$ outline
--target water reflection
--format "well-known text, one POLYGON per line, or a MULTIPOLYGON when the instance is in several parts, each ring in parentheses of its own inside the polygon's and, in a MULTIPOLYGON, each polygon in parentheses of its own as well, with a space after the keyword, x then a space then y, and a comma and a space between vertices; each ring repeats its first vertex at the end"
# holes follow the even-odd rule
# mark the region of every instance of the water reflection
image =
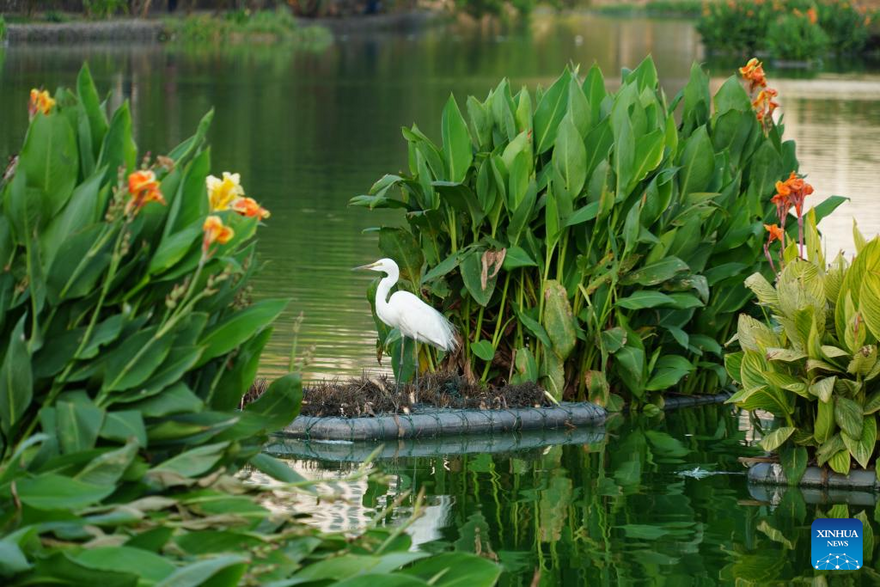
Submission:
MULTIPOLYGON (((241 171, 247 190, 274 212, 260 236, 262 256, 267 266, 255 284, 257 296, 292 296, 293 302, 278 325, 262 366, 265 374, 274 376, 285 368, 294 318, 303 310, 307 316, 300 342, 318 347, 307 377, 350 375, 376 368, 373 325, 364 296, 369 276, 352 275, 347 268, 373 260, 378 254, 374 237, 361 231, 390 217, 346 207, 349 197, 365 192, 378 177, 406 166, 406 147, 398 129, 415 121, 435 139, 439 134, 439 114, 450 91, 462 100, 468 93, 483 96, 506 74, 515 86, 549 84, 566 64, 600 65, 614 86, 621 67, 634 67, 647 53, 653 54, 669 97, 685 84, 692 61, 704 59, 698 38, 690 23, 676 20, 618 19, 573 14, 565 16, 540 15, 521 28, 432 28, 421 32, 350 34, 317 51, 288 47, 240 47, 235 50, 207 51, 152 45, 19 46, 0 51, 0 112, 5 113, 0 135, 0 161, 17 149, 25 132, 27 91, 32 87, 72 86, 81 61, 88 59, 97 84, 131 100, 137 140, 142 149, 160 153, 189 135, 208 108, 217 108, 211 138, 213 171, 241 171)), ((851 215, 857 215, 866 234, 880 232, 880 214, 869 186, 880 155, 874 136, 880 127, 880 76, 869 66, 854 74, 805 74, 767 70, 780 90, 789 136, 798 141, 803 165, 819 195, 842 194, 854 200, 826 225, 830 251, 850 247, 851 215)), ((735 69, 735 62, 709 62, 715 85, 735 69)))
MULTIPOLYGON (((805 583, 816 585, 870 585, 880 578, 871 565, 877 554, 873 536, 880 528, 880 511, 875 494, 828 493, 815 490, 749 487, 738 457, 756 453, 744 443, 748 423, 727 407, 707 406, 668 414, 664 419, 611 420, 602 440, 589 444, 557 445, 516 452, 382 459, 377 466, 392 479, 388 486, 368 487, 365 482, 352 491, 353 502, 313 505, 297 511, 318 513, 322 527, 328 519, 357 521, 364 511, 370 518, 406 491, 426 491, 428 509, 409 531, 424 550, 450 549, 480 553, 504 565, 501 586, 530 586, 537 571, 540 585, 756 585, 805 583), (858 572, 832 573, 811 570, 809 527, 814 517, 860 517, 866 528, 865 568, 858 572)), ((340 477, 352 466, 333 461, 294 461, 299 471, 331 479, 340 477)), ((410 515, 413 499, 406 499, 401 508, 383 519, 386 524, 398 524, 410 515)))

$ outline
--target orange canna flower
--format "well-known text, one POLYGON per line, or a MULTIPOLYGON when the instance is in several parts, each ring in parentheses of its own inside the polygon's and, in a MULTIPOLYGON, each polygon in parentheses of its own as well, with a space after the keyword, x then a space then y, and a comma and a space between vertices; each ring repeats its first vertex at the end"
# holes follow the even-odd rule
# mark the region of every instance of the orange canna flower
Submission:
POLYGON ((818 21, 818 15, 816 10, 813 6, 807 10, 807 16, 811 24, 816 24, 818 21))
POLYGON ((45 90, 41 91, 33 88, 30 92, 30 98, 28 108, 29 117, 32 118, 39 112, 45 115, 49 114, 57 102, 50 96, 49 92, 45 90))
POLYGON ((260 219, 265 219, 270 217, 270 212, 261 206, 253 199, 249 197, 243 197, 235 199, 231 205, 231 209, 241 215, 247 217, 256 217, 260 219))
POLYGON ((159 183, 155 176, 154 172, 150 170, 139 170, 128 175, 128 188, 131 198, 126 205, 126 214, 137 214, 148 202, 157 202, 165 205, 165 200, 159 188, 159 183))
POLYGON ((784 235, 784 230, 776 224, 769 225, 765 224, 764 226, 765 230, 769 233, 768 238, 768 244, 778 240, 778 241, 782 242, 784 235))
POLYGON ((774 99, 778 94, 777 90, 770 88, 765 88, 759 92, 757 96, 752 103, 756 112, 756 116, 759 121, 772 120, 772 114, 779 105, 774 99))
POLYGON ((235 235, 233 229, 224 225, 222 219, 218 216, 212 215, 207 217, 203 225, 204 236, 203 243, 203 251, 207 252, 212 243, 225 244, 235 235))
POLYGON ((750 93, 754 92, 757 88, 762 88, 766 87, 766 78, 761 61, 756 58, 751 58, 744 67, 739 68, 739 72, 745 80, 749 82, 749 89, 750 93))

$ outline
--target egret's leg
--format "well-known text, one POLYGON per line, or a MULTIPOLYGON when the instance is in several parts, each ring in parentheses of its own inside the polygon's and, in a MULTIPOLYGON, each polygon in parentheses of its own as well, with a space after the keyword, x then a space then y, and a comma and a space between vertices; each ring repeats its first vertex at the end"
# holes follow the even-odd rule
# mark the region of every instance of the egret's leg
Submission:
POLYGON ((401 379, 404 373, 404 364, 405 342, 405 337, 401 336, 401 350, 399 366, 399 370, 397 380, 397 390, 399 391, 400 387, 401 379))
POLYGON ((414 339, 415 361, 415 393, 416 401, 418 402, 419 385, 419 381, 420 361, 419 352, 418 341, 414 339))

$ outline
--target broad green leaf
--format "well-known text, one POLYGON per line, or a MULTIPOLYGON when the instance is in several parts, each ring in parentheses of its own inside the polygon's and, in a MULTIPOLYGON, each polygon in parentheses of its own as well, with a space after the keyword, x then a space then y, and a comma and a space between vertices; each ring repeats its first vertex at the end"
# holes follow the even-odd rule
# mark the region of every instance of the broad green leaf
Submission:
POLYGON ((680 162, 681 169, 678 176, 679 182, 679 191, 681 196, 685 197, 692 193, 705 192, 713 173, 715 164, 713 146, 704 125, 693 133, 684 146, 680 162))
POLYGON ((28 316, 23 315, 11 333, 5 356, 0 371, 0 424, 4 433, 8 434, 13 431, 30 405, 33 393, 33 377, 31 367, 31 361, 24 336, 24 327, 28 316))
POLYGON ((301 375, 297 373, 291 373, 275 380, 257 400, 247 406, 246 411, 262 416, 266 432, 276 432, 288 425, 299 413, 302 396, 302 384, 301 375))
POLYGON ((137 454, 139 446, 136 442, 130 442, 121 448, 103 453, 91 461, 73 477, 77 480, 95 485, 115 485, 131 464, 137 454))
POLYGON ((621 283, 628 284, 638 284, 647 286, 660 284, 671 279, 681 272, 688 271, 689 266, 677 257, 667 257, 657 262, 634 269, 624 276, 621 283))
POLYGON ((204 350, 195 367, 201 366, 211 359, 228 353, 243 343, 259 331, 271 324, 280 314, 288 304, 288 299, 268 299, 263 300, 235 313, 209 329, 199 341, 199 344, 204 350))
POLYGON ((572 311, 564 286, 555 280, 550 280, 545 284, 544 295, 545 302, 544 313, 544 328, 552 344, 553 351, 561 359, 565 360, 575 347, 576 341, 572 311))
POLYGON ((21 502, 36 509, 47 510, 63 510, 76 511, 81 508, 91 505, 107 497, 115 490, 115 486, 99 485, 87 483, 68 477, 52 473, 46 473, 38 476, 21 479, 16 482, 16 488, 18 496, 21 502))
POLYGON ((116 177, 117 170, 123 166, 128 173, 136 167, 137 148, 134 142, 132 132, 132 121, 128 100, 120 108, 115 111, 104 139, 96 168, 107 167, 108 177, 116 177))
POLYGON ((456 552, 441 554, 416 562, 402 571, 402 573, 428 581, 435 587, 490 587, 495 585, 501 573, 501 567, 482 557, 467 553, 456 552))
POLYGON ((853 438, 844 428, 842 435, 843 441, 850 453, 861 466, 864 470, 868 468, 877 442, 877 427, 876 418, 872 415, 864 418, 861 434, 853 438))
POLYGON ((490 341, 483 339, 470 345, 471 350, 476 356, 485 361, 490 361, 494 360, 495 350, 490 341))
POLYGON ((73 400, 71 401, 58 401, 56 405, 56 414, 57 436, 63 453, 74 453, 90 449, 94 447, 104 420, 104 411, 88 401, 73 400))
POLYGON ((289 464, 285 461, 277 459, 265 453, 261 453, 251 458, 250 463, 257 469, 275 479, 287 483, 297 483, 305 480, 300 474, 293 470, 289 464))
POLYGON ((655 290, 640 290, 634 292, 628 296, 617 301, 617 306, 632 310, 637 310, 665 306, 670 306, 674 305, 674 300, 670 296, 655 290))
POLYGON ((79 157, 73 129, 64 116, 54 113, 49 115, 39 115, 34 118, 29 129, 19 157, 18 170, 27 176, 27 187, 39 189, 41 196, 42 224, 44 224, 58 213, 66 204, 72 193, 77 181, 79 157))
POLYGON ((799 484, 806 470, 808 462, 808 456, 807 449, 802 446, 789 446, 780 447, 780 461, 788 483, 791 487, 799 484))
POLYGON ((202 476, 212 469, 222 458, 229 444, 228 442, 219 442, 205 445, 189 450, 171 458, 151 468, 147 475, 154 476, 163 473, 173 473, 184 477, 193 478, 202 476))
POLYGON ((86 115, 91 136, 90 143, 94 150, 93 157, 98 157, 100 153, 100 147, 109 127, 105 113, 102 107, 87 64, 84 64, 77 77, 77 94, 86 115))
POLYGON ((177 569, 168 559, 153 552, 127 546, 115 546, 113 547, 101 547, 85 549, 76 557, 77 562, 85 566, 96 569, 136 574, 143 580, 149 581, 151 584, 162 580, 172 574, 177 569))
POLYGON ((853 438, 862 438, 863 424, 864 420, 861 406, 852 400, 842 397, 835 397, 835 407, 834 411, 835 421, 844 433, 853 438))
POLYGON ((134 439, 139 447, 147 448, 147 437, 142 415, 149 415, 137 410, 124 410, 106 412, 99 434, 101 438, 112 440, 119 442, 127 442, 134 439))
POLYGON ((553 164, 561 177, 568 197, 572 199, 576 198, 583 188, 586 178, 586 151, 582 137, 570 116, 565 116, 560 123, 553 153, 553 164))
POLYGON ((472 147, 468 132, 467 126, 454 98, 451 94, 442 113, 442 129, 443 153, 449 173, 447 180, 458 183, 464 181, 473 157, 472 147))
POLYGON ((560 122, 566 114, 568 106, 568 86, 571 76, 565 71, 542 96, 538 102, 534 118, 535 154, 539 155, 550 149, 555 143, 560 122))
POLYGON ((238 584, 248 567, 249 563, 248 559, 241 556, 227 554, 194 562, 184 567, 178 569, 160 582, 156 583, 156 587, 197 587, 208 585, 217 587, 224 586, 232 587, 238 584))
POLYGON ((771 452, 782 446, 795 431, 795 427, 781 427, 774 430, 763 437, 760 443, 763 449, 771 452))
POLYGON ((646 386, 646 390, 651 391, 664 390, 670 388, 679 383, 682 379, 695 370, 694 365, 684 358, 678 355, 663 355, 658 361, 646 386))
POLYGON ((170 333, 161 334, 158 325, 141 330, 124 341, 107 355, 106 368, 103 387, 105 391, 119 391, 129 389, 145 382, 165 360, 171 349, 174 340, 170 333))

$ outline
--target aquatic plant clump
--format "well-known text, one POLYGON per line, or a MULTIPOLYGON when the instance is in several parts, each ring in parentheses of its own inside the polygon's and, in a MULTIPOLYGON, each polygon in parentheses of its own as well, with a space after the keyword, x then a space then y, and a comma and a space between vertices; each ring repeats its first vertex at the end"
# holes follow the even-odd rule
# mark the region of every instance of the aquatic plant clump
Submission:
POLYGON ((793 239, 780 253, 782 267, 774 287, 763 275, 754 274, 745 282, 769 316, 767 323, 744 315, 739 318, 737 340, 742 350, 726 357, 727 370, 742 387, 729 401, 748 410, 763 410, 777 416, 782 426, 766 432, 761 442, 763 448, 778 455, 788 482, 797 485, 809 464, 828 467, 844 476, 854 467, 877 470, 875 454, 877 449, 877 413, 880 409, 880 361, 877 351, 880 325, 880 238, 867 242, 854 227, 857 255, 849 262, 840 254, 827 266, 812 210, 806 217, 806 242, 804 247, 793 239))
POLYGON ((205 136, 213 113, 203 119, 196 133, 164 156, 139 158, 127 102, 109 116, 85 66, 77 78, 76 90, 32 90, 28 110, 30 122, 22 149, 0 180, 0 442, 0 577, 2 585, 50 584, 135 586, 140 584, 228 586, 341 581, 370 569, 378 575, 398 574, 398 584, 423 585, 437 576, 489 587, 501 573, 497 565, 473 555, 453 554, 436 557, 410 552, 411 542, 399 529, 366 528, 356 538, 325 534, 304 524, 289 509, 291 496, 314 487, 285 464, 260 452, 267 438, 297 417, 301 396, 300 373, 292 372, 273 381, 259 399, 240 411, 236 409, 255 375, 261 352, 287 299, 252 302, 245 288, 256 267, 254 233, 269 213, 247 195, 237 173, 213 178, 205 136), (235 476, 247 466, 279 482, 272 487, 235 476))
POLYGON ((871 33, 870 26, 877 14, 856 3, 839 0, 728 0, 705 3, 697 28, 707 48, 711 51, 738 55, 764 53, 778 59, 796 61, 808 61, 823 57, 832 52, 841 55, 861 54, 868 50, 871 33))
MULTIPOLYGON (((514 93, 506 79, 483 101, 468 97, 466 119, 452 97, 443 110, 439 147, 416 126, 402 130, 409 149, 409 171, 381 178, 366 195, 354 197, 352 205, 403 210, 407 225, 378 228, 379 249, 400 265, 402 285, 447 314, 463 337, 462 353, 442 358, 423 348, 417 363, 429 371, 439 358, 466 376, 497 385, 537 380, 557 398, 590 399, 604 406, 619 407, 624 397, 639 402, 657 401, 663 391, 714 392, 728 381, 721 363, 722 345, 733 334, 736 315, 747 305, 751 294, 742 284, 742 274, 771 273, 764 251, 763 227, 777 212, 769 197, 777 181, 787 179, 798 167, 793 141, 783 141, 783 126, 772 114, 777 104, 759 62, 743 73, 749 89, 732 76, 710 97, 708 76, 695 64, 687 86, 670 101, 661 89, 653 62, 648 58, 634 70, 624 70, 620 90, 609 94, 598 66, 581 78, 577 70, 564 72, 549 88, 514 93)), ((397 374, 407 380, 417 359, 409 347, 400 366, 399 335, 378 322, 380 352, 387 351, 397 374)), ((830 199, 817 208, 819 218, 836 208, 841 199, 830 199)))

